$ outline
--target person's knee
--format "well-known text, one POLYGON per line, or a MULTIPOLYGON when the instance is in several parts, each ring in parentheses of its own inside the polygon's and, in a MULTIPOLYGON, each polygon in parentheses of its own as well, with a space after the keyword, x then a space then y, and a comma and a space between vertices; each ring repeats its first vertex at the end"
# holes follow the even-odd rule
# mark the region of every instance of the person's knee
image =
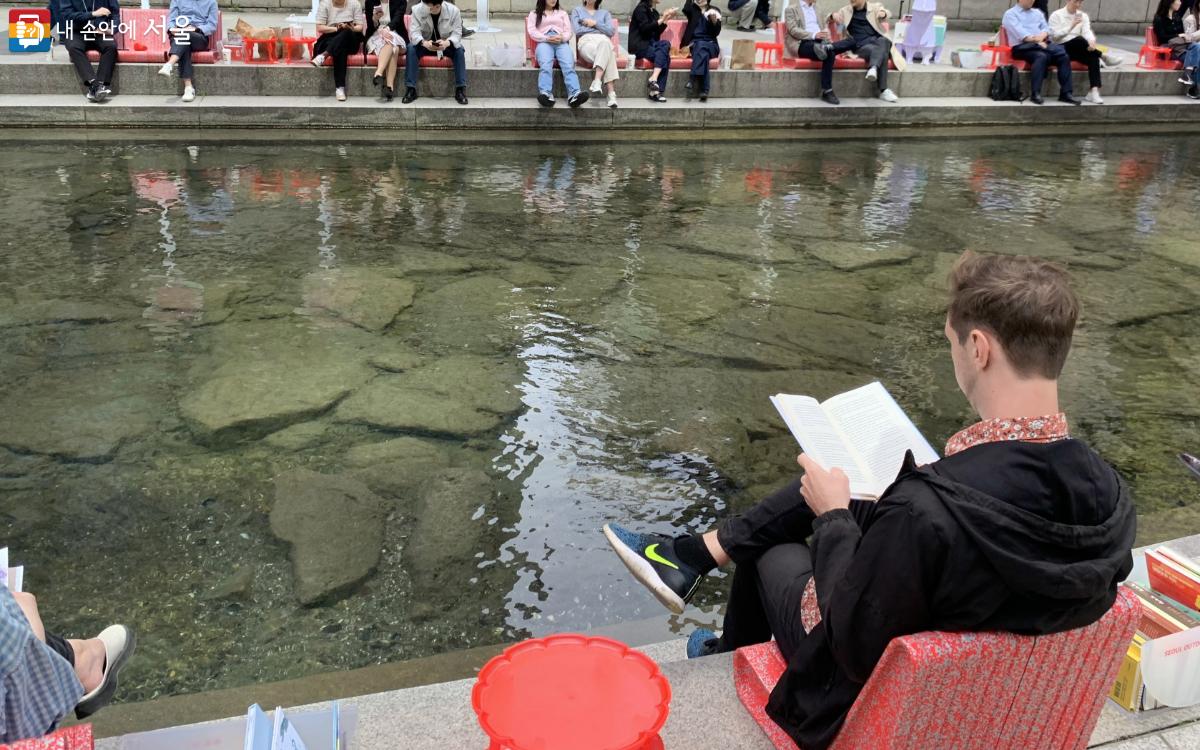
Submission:
POLYGON ((17 602, 23 609, 37 611, 37 601, 35 595, 25 592, 14 592, 12 595, 17 602))

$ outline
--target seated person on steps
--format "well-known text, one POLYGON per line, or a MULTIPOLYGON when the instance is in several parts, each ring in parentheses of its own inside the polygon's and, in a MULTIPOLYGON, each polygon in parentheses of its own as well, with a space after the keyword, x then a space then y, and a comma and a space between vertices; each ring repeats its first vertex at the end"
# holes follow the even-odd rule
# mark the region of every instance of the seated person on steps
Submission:
POLYGON ((866 75, 867 80, 876 81, 879 92, 879 98, 887 102, 895 102, 899 99, 887 86, 888 63, 892 56, 892 43, 885 35, 880 24, 890 16, 887 9, 880 3, 863 0, 852 0, 850 4, 831 15, 831 20, 844 28, 846 37, 854 41, 853 51, 867 60, 868 69, 866 75))
POLYGON ((1073 88, 1069 54, 1063 46, 1052 42, 1050 26, 1045 16, 1033 7, 1033 0, 1017 0, 1017 4, 1004 13, 1002 23, 1012 49, 1012 58, 1030 63, 1031 73, 1031 101, 1035 104, 1044 104, 1041 92, 1047 67, 1052 64, 1056 66, 1060 88, 1059 101, 1075 105, 1082 103, 1073 97, 1073 88))
POLYGON ((691 658, 775 639, 788 667, 767 702, 767 712, 804 750, 822 750, 832 743, 855 700, 892 638, 924 631, 1000 630, 1028 634, 1054 633, 1092 624, 1113 606, 1118 584, 1131 571, 1136 518, 1132 501, 1118 473, 1083 442, 1070 436, 1066 416, 1060 411, 1057 382, 1069 349, 1079 307, 1065 271, 1057 265, 1023 256, 977 256, 967 252, 950 274, 950 300, 944 327, 957 384, 982 420, 949 438, 943 459, 918 467, 909 452, 894 481, 876 502, 851 500, 848 479, 838 467, 823 468, 805 454, 798 458, 805 473, 743 514, 729 518, 704 535, 660 536, 606 524, 604 534, 632 574, 672 610, 680 613, 706 573, 735 561, 736 565, 721 635, 698 629, 687 642, 691 658))
POLYGON ((466 55, 462 42, 463 30, 461 13, 454 4, 440 0, 426 0, 412 7, 411 17, 410 42, 407 50, 405 80, 406 90, 401 102, 407 104, 418 99, 417 86, 421 58, 430 55, 447 56, 452 61, 455 80, 455 100, 462 105, 468 104, 466 93, 467 78, 466 55))
POLYGON ((833 90, 832 75, 837 55, 855 50, 856 41, 849 37, 831 43, 829 32, 820 26, 814 0, 798 0, 795 4, 789 5, 784 13, 785 37, 785 57, 800 58, 820 61, 822 65, 820 77, 821 100, 837 106, 840 102, 833 90))

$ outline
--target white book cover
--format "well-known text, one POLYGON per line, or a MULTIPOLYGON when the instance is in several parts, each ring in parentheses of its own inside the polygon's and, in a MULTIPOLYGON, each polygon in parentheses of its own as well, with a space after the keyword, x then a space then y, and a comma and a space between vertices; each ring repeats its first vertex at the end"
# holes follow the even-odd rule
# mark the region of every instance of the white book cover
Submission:
POLYGON ((272 750, 273 724, 269 716, 261 708, 258 704, 253 704, 248 708, 246 730, 244 740, 244 750, 272 750))
POLYGON ((306 746, 295 727, 283 713, 282 709, 277 709, 277 714, 275 742, 275 750, 307 750, 306 746))
POLYGON ((15 593, 19 593, 23 591, 23 578, 24 566, 16 566, 7 570, 7 584, 10 590, 15 593))
POLYGON ((0 585, 9 586, 8 575, 8 560, 9 556, 7 547, 0 548, 0 585))
POLYGON ((782 394, 771 395, 771 400, 805 453, 826 469, 841 468, 848 476, 852 498, 877 500, 894 480, 902 464, 905 452, 911 450, 918 464, 923 465, 938 461, 938 455, 882 384, 877 381, 820 402, 809 396, 782 394))

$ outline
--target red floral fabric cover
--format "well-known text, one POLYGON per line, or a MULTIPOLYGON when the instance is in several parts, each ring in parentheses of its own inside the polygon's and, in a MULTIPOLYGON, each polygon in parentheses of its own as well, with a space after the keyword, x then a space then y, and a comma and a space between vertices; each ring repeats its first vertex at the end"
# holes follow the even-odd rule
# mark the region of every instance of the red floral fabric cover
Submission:
POLYGON ((9 744, 0 744, 0 750, 93 750, 94 742, 91 724, 83 724, 60 729, 44 737, 24 740, 9 744))

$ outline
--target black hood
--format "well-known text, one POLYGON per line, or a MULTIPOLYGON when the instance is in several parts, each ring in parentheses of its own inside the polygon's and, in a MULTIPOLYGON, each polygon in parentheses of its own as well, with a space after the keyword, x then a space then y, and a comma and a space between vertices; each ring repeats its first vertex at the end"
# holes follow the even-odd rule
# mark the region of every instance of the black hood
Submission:
POLYGON ((908 462, 904 468, 921 474, 946 511, 1016 596, 1043 601, 1050 600, 1061 606, 1092 599, 1099 593, 1110 590, 1130 572, 1136 525, 1135 508, 1125 486, 1114 469, 1083 443, 1069 439, 1050 443, 1000 442, 976 446, 918 470, 908 462))

